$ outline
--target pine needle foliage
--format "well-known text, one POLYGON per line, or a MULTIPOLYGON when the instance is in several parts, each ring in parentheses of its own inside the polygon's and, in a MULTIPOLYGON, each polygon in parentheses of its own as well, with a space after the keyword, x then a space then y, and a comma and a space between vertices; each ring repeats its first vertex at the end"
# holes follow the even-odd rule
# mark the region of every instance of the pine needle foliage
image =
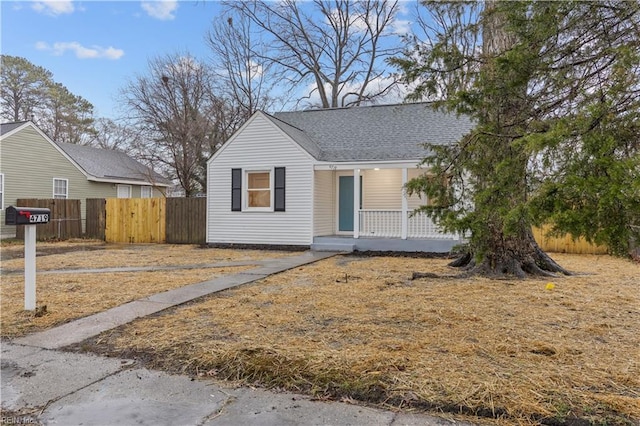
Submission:
POLYGON ((452 147, 432 146, 435 156, 423 160, 432 174, 410 181, 407 186, 409 193, 425 193, 434 202, 422 209, 431 215, 447 230, 461 232, 469 236, 468 255, 455 265, 466 267, 470 273, 525 276, 569 273, 542 252, 531 235, 531 226, 550 222, 555 233, 569 233, 575 237, 584 236, 588 241, 607 245, 613 254, 627 255, 640 236, 640 3, 611 1, 593 2, 489 1, 481 3, 423 2, 432 17, 427 33, 432 41, 427 44, 415 38, 403 57, 394 61, 403 71, 406 81, 415 84, 412 99, 432 99, 440 108, 471 116, 478 126, 452 147))

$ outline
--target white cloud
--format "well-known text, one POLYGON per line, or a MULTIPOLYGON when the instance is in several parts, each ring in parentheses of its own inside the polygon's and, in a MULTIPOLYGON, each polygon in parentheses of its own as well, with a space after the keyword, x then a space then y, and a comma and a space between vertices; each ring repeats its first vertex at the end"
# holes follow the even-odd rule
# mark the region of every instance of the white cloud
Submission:
POLYGON ((391 26, 392 30, 393 33, 400 36, 403 36, 411 33, 412 29, 412 22, 409 20, 405 20, 395 19, 391 26))
MULTIPOLYGON (((371 104, 389 104, 402 103, 408 94, 412 91, 412 87, 403 84, 393 85, 396 80, 393 76, 375 78, 369 82, 368 87, 367 94, 372 95, 384 92, 384 94, 380 95, 372 102, 370 101, 364 102, 364 105, 371 104), (388 88, 394 86, 390 89, 388 88)), ((317 107, 321 105, 320 97, 317 88, 318 87, 315 83, 308 86, 306 92, 306 102, 311 106, 317 107)), ((356 82, 350 82, 342 88, 341 93, 358 92, 360 88, 360 83, 356 82)), ((346 102, 355 100, 355 95, 351 99, 347 97, 346 102)), ((325 90, 330 93, 330 86, 326 85, 325 90)))
POLYGON ((154 0, 152 1, 142 1, 141 6, 147 13, 151 17, 161 20, 173 20, 175 17, 175 13, 178 7, 178 0, 154 0))
POLYGON ((86 47, 77 42, 57 42, 50 46, 47 42, 38 41, 35 46, 38 50, 50 51, 54 55, 59 56, 63 55, 66 51, 73 51, 78 59, 96 59, 103 58, 111 60, 116 60, 124 55, 124 51, 121 49, 117 49, 111 46, 107 48, 95 45, 90 47, 86 47))
POLYGON ((44 13, 49 15, 56 16, 63 14, 68 14, 74 12, 75 8, 72 0, 42 0, 33 2, 31 6, 33 10, 34 10, 40 13, 44 13))

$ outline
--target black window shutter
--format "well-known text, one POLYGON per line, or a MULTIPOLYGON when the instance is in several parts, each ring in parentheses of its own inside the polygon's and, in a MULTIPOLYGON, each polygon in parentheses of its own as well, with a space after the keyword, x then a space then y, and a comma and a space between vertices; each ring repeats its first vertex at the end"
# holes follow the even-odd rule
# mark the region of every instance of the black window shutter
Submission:
POLYGON ((275 190, 274 197, 274 211, 285 211, 285 167, 276 167, 274 170, 275 175, 274 190, 275 190))
POLYGON ((232 169, 231 184, 231 211, 242 211, 241 205, 242 191, 242 169, 232 169))

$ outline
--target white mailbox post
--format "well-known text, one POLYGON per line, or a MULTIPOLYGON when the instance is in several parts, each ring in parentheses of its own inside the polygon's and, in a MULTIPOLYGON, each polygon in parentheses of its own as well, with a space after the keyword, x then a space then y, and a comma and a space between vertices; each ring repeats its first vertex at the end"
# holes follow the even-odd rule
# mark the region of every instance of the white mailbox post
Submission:
POLYGON ((5 209, 5 225, 24 225, 24 272, 25 280, 24 309, 32 311, 36 310, 36 225, 48 223, 50 219, 50 209, 44 208, 18 207, 10 206, 5 209))

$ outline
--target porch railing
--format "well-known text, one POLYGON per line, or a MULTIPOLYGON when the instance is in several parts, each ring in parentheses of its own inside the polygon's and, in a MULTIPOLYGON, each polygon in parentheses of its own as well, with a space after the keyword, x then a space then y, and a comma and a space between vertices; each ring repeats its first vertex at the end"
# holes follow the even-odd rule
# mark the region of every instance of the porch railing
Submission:
MULTIPOLYGON (((366 209, 360 211, 360 225, 359 234, 364 237, 398 238, 402 238, 402 210, 370 210, 366 209)), ((439 229, 427 215, 423 213, 419 213, 412 215, 412 212, 407 212, 407 238, 442 239, 458 239, 458 235, 442 233, 439 229)))

